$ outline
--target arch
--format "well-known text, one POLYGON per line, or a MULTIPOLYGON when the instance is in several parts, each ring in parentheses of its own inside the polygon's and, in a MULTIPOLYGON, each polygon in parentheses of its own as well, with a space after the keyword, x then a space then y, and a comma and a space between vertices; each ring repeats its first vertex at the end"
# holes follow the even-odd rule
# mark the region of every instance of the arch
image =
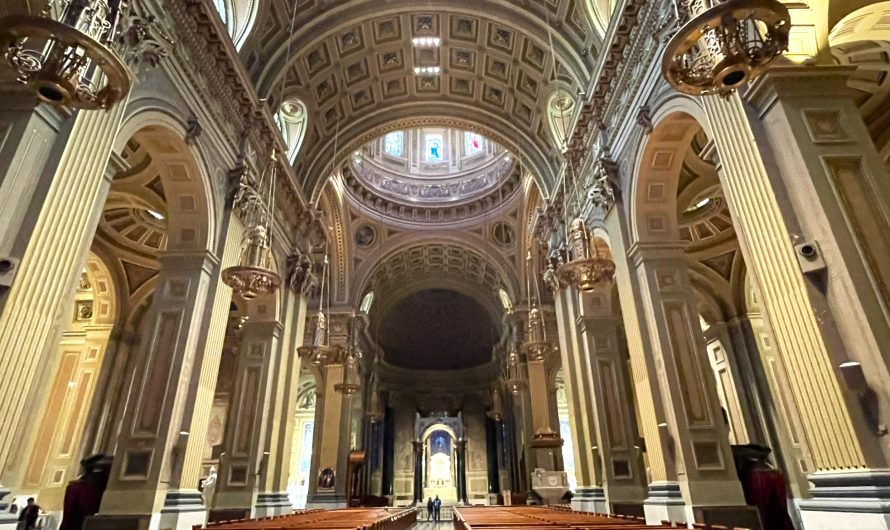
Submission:
POLYGON ((258 9, 260 2, 259 0, 212 0, 216 10, 224 23, 234 45, 236 50, 240 50, 250 35, 252 31, 257 18, 258 9))
POLYGON ((306 131, 308 119, 306 107, 302 101, 292 98, 288 98, 282 103, 274 117, 278 125, 287 148, 287 158, 290 163, 294 164, 299 153, 306 131))
MULTIPOLYGON (((357 306, 362 295, 372 289, 377 292, 377 304, 382 302, 382 293, 380 287, 371 283, 381 266, 386 266, 388 261, 407 251, 435 245, 457 248, 474 255, 472 262, 480 267, 491 269, 488 273, 482 271, 477 275, 481 278, 487 276, 498 280, 485 285, 491 288, 491 300, 497 300, 497 288, 503 287, 512 300, 519 299, 521 291, 520 282, 516 276, 514 268, 497 248, 480 237, 470 234, 432 237, 429 231, 404 232, 380 243, 385 246, 379 252, 379 257, 376 261, 366 260, 352 274, 354 288, 350 301, 350 305, 357 306)), ((466 281, 467 285, 472 284, 477 291, 482 284, 466 281)), ((400 279, 403 288, 408 282, 404 275, 400 279)))
POLYGON ((586 11, 592 27, 598 34, 601 37, 605 36, 615 5, 614 0, 584 0, 586 11))
POLYGON ((216 227, 214 192, 209 170, 204 158, 196 146, 185 143, 186 129, 183 123, 165 110, 153 108, 136 111, 124 119, 113 149, 126 160, 135 142, 142 146, 159 168, 159 175, 167 206, 166 214, 167 250, 202 250, 211 251, 215 249, 216 227))
POLYGON ((842 65, 855 66, 856 70, 851 75, 847 85, 854 91, 854 98, 871 136, 886 165, 890 166, 890 111, 887 103, 890 96, 890 30, 883 21, 886 13, 890 12, 890 1, 883 1, 861 8, 850 13, 837 23, 828 37, 834 61, 842 65))
POLYGON ((677 197, 680 172, 693 138, 702 129, 708 132, 707 122, 703 118, 700 107, 687 98, 671 98, 656 111, 653 122, 653 130, 640 148, 630 191, 631 202, 630 209, 631 238, 633 242, 664 242, 666 238, 677 241, 679 220, 677 208, 677 197))

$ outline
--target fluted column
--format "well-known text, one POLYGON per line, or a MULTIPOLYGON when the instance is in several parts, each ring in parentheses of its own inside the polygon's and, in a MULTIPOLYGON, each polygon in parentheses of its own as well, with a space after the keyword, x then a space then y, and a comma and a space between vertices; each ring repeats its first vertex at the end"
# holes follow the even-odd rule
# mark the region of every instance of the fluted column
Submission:
POLYGON ((855 400, 852 386, 883 388, 890 375, 883 350, 890 339, 887 311, 889 270, 885 260, 890 248, 890 224, 886 213, 890 200, 890 185, 881 161, 845 85, 851 69, 842 67, 792 67, 771 69, 745 95, 754 107, 747 113, 739 97, 703 99, 721 162, 721 180, 728 201, 736 216, 741 247, 762 295, 763 309, 782 359, 778 367, 799 411, 810 461, 807 469, 816 499, 801 504, 805 524, 844 525, 851 510, 847 490, 859 504, 872 507, 873 520, 886 529, 889 512, 884 495, 861 495, 868 485, 882 485, 890 481, 886 460, 875 434, 886 419, 868 420, 869 411, 855 400), (814 240, 826 271, 816 259, 797 256, 793 242, 814 240), (777 148, 772 151, 755 143, 755 133, 777 148), (843 374, 837 366, 849 360, 860 362, 843 374), (848 384, 841 383, 845 374, 852 377, 848 384))
MULTIPOLYGON (((49 356, 58 337, 57 321, 61 304, 70 299, 81 272, 81 267, 95 232, 110 183, 106 169, 127 101, 122 101, 108 111, 78 113, 74 120, 68 141, 48 188, 13 284, 6 298, 0 318, 0 417, 4 418, 4 428, 0 430, 0 484, 15 485, 21 478, 20 459, 12 457, 17 444, 33 436, 33 422, 27 422, 45 400, 38 376, 56 367, 58 360, 49 356)), ((13 194, 2 199, 15 201, 28 199, 13 194)))
POLYGON ((306 313, 306 298, 303 292, 285 288, 282 293, 284 298, 283 327, 278 368, 274 376, 273 396, 270 409, 265 413, 271 416, 271 422, 264 445, 269 454, 267 467, 257 505, 257 516, 277 514, 289 512, 291 507, 287 492, 287 487, 296 410, 301 366, 301 360, 297 353, 297 345, 301 344, 305 333, 306 313))
POLYGON ((652 345, 660 391, 665 407, 665 419, 657 425, 665 431, 666 457, 673 460, 676 471, 676 480, 685 504, 686 522, 722 519, 742 527, 756 524, 756 514, 747 507, 736 473, 732 454, 703 340, 685 253, 680 245, 637 244, 629 251, 641 285, 642 299, 652 345))
POLYGON ((568 404, 574 455, 577 490, 572 499, 572 505, 575 510, 606 512, 608 508, 602 486, 601 467, 597 465, 597 457, 592 448, 597 445, 594 429, 595 422, 591 389, 583 374, 583 346, 577 330, 580 313, 578 291, 572 287, 565 287, 554 294, 561 360, 568 404))
POLYGON ((598 473, 611 511, 615 511, 615 505, 641 504, 645 498, 647 481, 644 473, 639 445, 632 418, 633 413, 632 404, 627 402, 626 375, 626 364, 618 344, 618 325, 612 305, 612 282, 604 282, 591 293, 582 293, 578 329, 582 339, 581 365, 585 372, 585 384, 589 387, 594 421, 592 429, 595 435, 594 465, 598 467, 598 473))
POLYGON ((343 381, 344 366, 338 362, 318 367, 323 376, 318 377, 320 392, 316 403, 315 440, 313 447, 310 480, 309 497, 306 508, 315 507, 332 508, 345 506, 345 486, 347 478, 345 466, 339 467, 341 445, 347 441, 340 438, 342 424, 345 420, 343 412, 343 395, 335 390, 335 385, 343 381), (322 487, 319 483, 319 479, 326 470, 333 472, 335 478, 333 487, 322 487))
POLYGON ((91 528, 110 523, 113 519, 124 517, 136 524, 144 524, 152 528, 182 528, 203 522, 205 511, 196 485, 181 484, 183 466, 189 435, 186 411, 199 406, 191 390, 200 373, 195 364, 212 274, 217 269, 218 261, 209 251, 193 252, 166 252, 159 256, 161 267, 157 288, 150 310, 149 337, 143 342, 133 379, 131 402, 124 413, 111 475, 102 503, 100 514, 87 525, 91 528))
MULTIPOLYGON (((211 296, 207 308, 208 316, 205 322, 206 329, 201 336, 196 357, 197 381, 192 407, 185 411, 185 431, 189 433, 184 455, 180 485, 187 490, 193 490, 201 479, 202 463, 210 417, 230 312, 232 297, 232 289, 222 281, 220 272, 214 276, 210 289, 211 296)), ((223 217, 223 232, 218 249, 221 257, 217 272, 239 263, 244 225, 232 210, 228 210, 223 217)))

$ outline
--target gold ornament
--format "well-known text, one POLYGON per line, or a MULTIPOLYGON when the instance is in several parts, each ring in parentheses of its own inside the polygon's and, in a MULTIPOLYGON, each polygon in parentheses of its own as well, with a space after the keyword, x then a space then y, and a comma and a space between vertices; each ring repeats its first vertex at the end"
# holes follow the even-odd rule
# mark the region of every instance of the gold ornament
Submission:
MULTIPOLYGON (((728 0, 714 5, 698 13, 692 13, 692 18, 682 26, 667 44, 662 61, 662 72, 667 81, 678 91, 691 95, 726 94, 759 76, 774 59, 787 49, 791 22, 788 9, 778 0, 728 0)), ((695 5, 706 1, 676 0, 687 4, 678 4, 678 17, 683 5, 689 5, 694 9, 695 5)))
POLYGON ((18 81, 28 86, 42 102, 52 105, 84 109, 107 109, 122 99, 130 87, 129 72, 122 60, 112 49, 120 30, 125 5, 122 1, 115 9, 105 0, 48 0, 44 8, 38 16, 14 15, 0 18, 0 45, 5 45, 4 58, 17 74, 18 81))
POLYGON ((583 291, 591 291, 599 284, 611 280, 615 273, 615 265, 613 261, 601 255, 596 244, 591 244, 589 235, 582 219, 577 218, 572 222, 568 238, 568 260, 557 269, 556 274, 563 283, 572 285, 583 291), (591 254, 591 245, 594 249, 591 254))

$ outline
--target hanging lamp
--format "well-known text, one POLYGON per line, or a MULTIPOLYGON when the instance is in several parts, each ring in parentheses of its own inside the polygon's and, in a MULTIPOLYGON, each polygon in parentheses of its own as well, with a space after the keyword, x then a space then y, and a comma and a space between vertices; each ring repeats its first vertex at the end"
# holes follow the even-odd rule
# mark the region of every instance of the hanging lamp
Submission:
POLYGON ((680 23, 685 22, 667 44, 662 59, 662 73, 673 88, 683 93, 692 95, 727 94, 759 76, 772 61, 788 48, 791 19, 788 9, 778 0, 676 0, 675 9, 680 23))
POLYGON ((334 358, 334 351, 329 345, 329 334, 327 322, 327 318, 325 314, 325 291, 327 286, 328 276, 328 258, 326 254, 324 258, 319 303, 319 307, 313 332, 313 339, 311 344, 298 347, 298 354, 302 359, 307 360, 312 364, 316 366, 321 366, 326 364, 334 358))
POLYGON ((613 279, 616 270, 614 262, 601 254, 598 245, 591 241, 583 219, 575 218, 572 222, 567 237, 567 259, 555 272, 562 282, 572 285, 585 292, 591 291, 599 284, 613 279))
POLYGON ((358 392, 361 388, 361 380, 358 363, 362 355, 358 348, 356 331, 357 315, 353 314, 350 326, 350 338, 346 349, 344 361, 344 370, 342 382, 334 385, 334 390, 346 396, 350 396, 358 392))
POLYGON ((0 18, 0 45, 5 48, 4 57, 8 65, 16 72, 18 81, 28 86, 40 101, 52 105, 83 109, 108 109, 123 98, 130 88, 129 70, 114 49, 116 40, 121 32, 127 9, 126 3, 119 0, 45 0, 45 5, 38 15, 13 15, 0 18))
POLYGON ((235 294, 246 300, 273 293, 277 290, 281 282, 280 276, 272 270, 271 236, 274 213, 275 187, 277 172, 277 151, 274 150, 256 189, 249 183, 249 173, 243 174, 236 201, 241 201, 241 211, 247 226, 242 241, 242 246, 239 264, 223 270, 222 279, 225 284, 231 287, 235 294), (263 193, 263 189, 268 189, 267 193, 263 193))

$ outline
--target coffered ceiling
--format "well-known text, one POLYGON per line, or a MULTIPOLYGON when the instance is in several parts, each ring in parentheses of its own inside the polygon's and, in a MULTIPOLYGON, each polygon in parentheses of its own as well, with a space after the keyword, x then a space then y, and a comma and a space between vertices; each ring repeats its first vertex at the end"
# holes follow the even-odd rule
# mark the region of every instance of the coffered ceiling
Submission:
POLYGON ((379 134, 421 121, 479 131, 525 158, 546 194, 558 168, 559 154, 548 129, 547 106, 557 89, 573 95, 586 84, 598 45, 583 0, 432 0, 420 6, 411 2, 369 0, 335 1, 307 0, 293 1, 273 0, 261 6, 254 32, 240 52, 262 98, 267 96, 274 107, 281 101, 281 79, 285 76, 284 97, 301 99, 308 109, 309 125, 295 166, 309 193, 316 196, 320 191, 319 183, 330 174, 335 154, 338 161, 379 134), (411 39, 419 37, 440 38, 440 46, 424 47, 414 46, 411 39), (437 68, 439 73, 417 74, 415 68, 437 68), (297 13, 291 33, 292 5, 297 13))

